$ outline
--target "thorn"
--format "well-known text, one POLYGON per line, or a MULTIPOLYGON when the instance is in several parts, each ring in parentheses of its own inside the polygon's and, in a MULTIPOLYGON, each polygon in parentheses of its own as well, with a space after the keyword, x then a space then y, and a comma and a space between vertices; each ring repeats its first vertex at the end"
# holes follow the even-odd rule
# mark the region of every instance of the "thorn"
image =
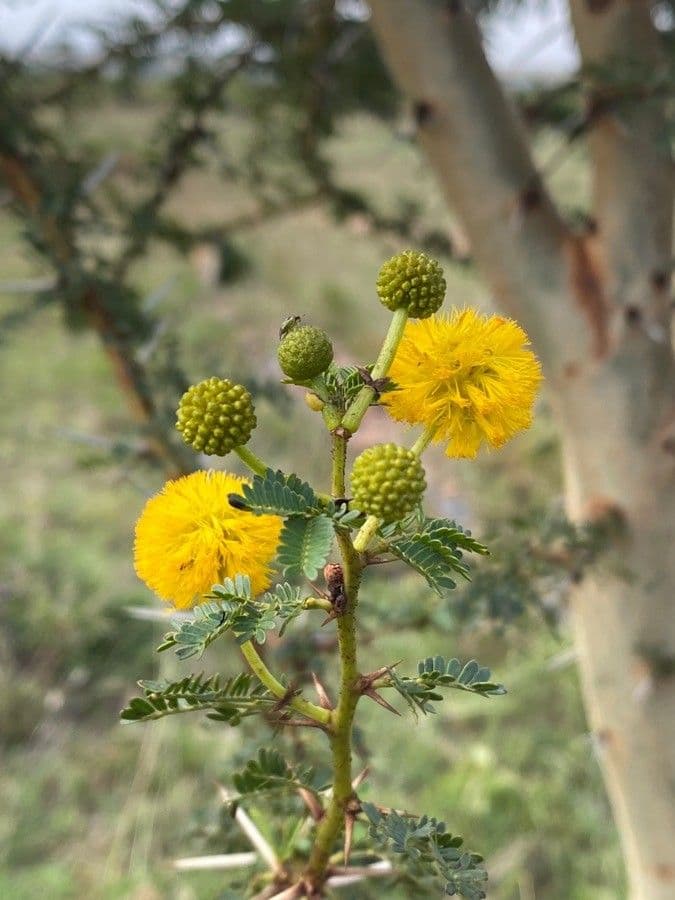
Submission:
POLYGON ((323 627, 338 617, 337 611, 333 610, 327 616, 321 624, 320 627, 323 627))
POLYGON ((273 721, 273 724, 281 726, 300 727, 315 728, 326 731, 326 726, 319 722, 309 719, 306 720, 302 719, 297 719, 279 718, 273 721))
POLYGON ((319 698, 319 705, 323 708, 329 710, 333 709, 330 699, 324 686, 319 679, 315 672, 311 673, 316 692, 319 698))
POLYGON ((349 863, 352 848, 354 824, 356 816, 348 811, 345 815, 345 823, 344 846, 343 852, 344 860, 344 864, 346 867, 349 863))
POLYGON ((391 669, 400 663, 400 661, 390 666, 384 666, 372 672, 360 676, 355 686, 358 691, 364 693, 371 688, 374 683, 391 672, 391 669))
POLYGON ((387 710, 400 717, 401 714, 376 691, 372 687, 363 692, 363 694, 373 700, 387 710))
MULTIPOLYGON (((254 822, 241 806, 237 806, 233 817, 251 844, 273 873, 278 876, 285 875, 284 869, 275 851, 262 834, 254 822)), ((222 784, 216 783, 221 800, 225 804, 230 804, 229 792, 222 784)))
POLYGON ((305 788, 298 788, 299 795, 307 807, 312 819, 316 822, 320 821, 324 815, 324 810, 317 796, 313 792, 308 790, 305 788))
POLYGON ((355 792, 370 774, 370 767, 365 767, 354 779, 352 782, 352 788, 355 792))

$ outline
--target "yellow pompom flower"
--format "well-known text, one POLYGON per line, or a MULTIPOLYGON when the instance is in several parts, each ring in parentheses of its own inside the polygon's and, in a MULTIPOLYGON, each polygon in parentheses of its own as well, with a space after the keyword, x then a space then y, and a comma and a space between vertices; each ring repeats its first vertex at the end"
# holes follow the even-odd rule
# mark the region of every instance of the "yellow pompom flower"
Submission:
POLYGON ((180 609, 190 608, 202 602, 213 586, 227 577, 243 574, 250 576, 253 595, 263 592, 270 584, 270 563, 276 553, 282 522, 279 517, 268 515, 259 516, 233 508, 227 499, 230 493, 241 493, 245 479, 220 471, 198 471, 166 483, 162 490, 148 500, 136 525, 134 552, 134 562, 137 575, 160 597, 180 609))
POLYGON ((436 315, 426 319, 407 323, 403 337, 388 375, 399 389, 384 395, 383 401, 394 419, 412 424, 424 424, 436 442, 447 442, 446 454, 451 457, 474 458, 483 442, 494 448, 500 447, 516 433, 531 426, 534 400, 542 377, 540 362, 529 348, 529 337, 516 322, 496 315, 482 315, 471 309, 454 310, 449 316, 436 315))

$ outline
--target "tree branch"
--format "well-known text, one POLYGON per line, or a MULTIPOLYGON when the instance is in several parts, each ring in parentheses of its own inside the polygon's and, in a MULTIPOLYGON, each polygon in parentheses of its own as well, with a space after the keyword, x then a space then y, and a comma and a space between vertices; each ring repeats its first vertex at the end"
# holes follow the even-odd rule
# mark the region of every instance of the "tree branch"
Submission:
POLYGON ((525 323, 552 376, 589 347, 589 314, 583 303, 575 301, 566 246, 574 242, 533 165, 525 131, 485 57, 478 28, 459 0, 371 0, 372 24, 385 57, 399 85, 412 103, 421 143, 438 176, 447 199, 459 214, 470 240, 475 259, 487 277, 501 307, 525 323))
MULTIPOLYGON (((100 295, 95 280, 83 278, 79 300, 82 311, 93 330, 98 334, 119 385, 136 420, 146 428, 148 445, 152 453, 161 460, 168 474, 174 476, 187 473, 194 468, 191 456, 177 442, 173 442, 160 418, 148 386, 146 373, 134 354, 134 348, 100 295)), ((0 155, 0 172, 13 196, 40 233, 55 269, 65 271, 76 261, 73 249, 55 217, 43 208, 41 188, 25 160, 2 151, 0 155)))
POLYGON ((672 81, 672 73, 665 58, 661 39, 653 24, 649 4, 622 0, 596 5, 585 0, 570 0, 572 18, 584 65, 584 81, 589 109, 595 123, 590 135, 590 148, 594 164, 594 210, 599 229, 598 235, 607 272, 611 273, 607 288, 614 306, 623 313, 628 328, 640 326, 658 339, 659 332, 665 339, 670 311, 670 267, 672 232, 673 186, 672 160, 666 128, 664 91, 672 81))

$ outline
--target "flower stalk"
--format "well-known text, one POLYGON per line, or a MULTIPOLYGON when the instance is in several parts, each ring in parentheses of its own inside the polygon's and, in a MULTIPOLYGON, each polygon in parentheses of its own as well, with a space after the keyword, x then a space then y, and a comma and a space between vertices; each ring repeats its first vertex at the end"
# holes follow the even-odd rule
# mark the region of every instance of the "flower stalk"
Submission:
MULTIPOLYGON (((371 373, 371 379, 375 381, 386 376, 391 366, 402 338, 409 314, 405 308, 398 308, 393 314, 388 331, 377 359, 371 373)), ((342 420, 342 427, 352 434, 357 430, 367 410, 377 395, 376 389, 370 386, 364 386, 347 410, 342 420)))
POLYGON ((300 697, 294 696, 289 696, 289 689, 282 684, 269 670, 250 640, 241 645, 240 649, 249 666, 255 675, 268 690, 281 700, 288 698, 288 706, 300 714, 324 726, 330 726, 330 712, 300 697))
MULTIPOLYGON (((340 677, 337 708, 330 713, 332 726, 330 739, 333 768, 332 794, 324 817, 318 826, 307 869, 308 880, 320 886, 325 879, 333 847, 344 826, 348 805, 354 794, 352 783, 352 727, 357 705, 360 698, 357 686, 359 677, 357 654, 356 612, 363 565, 347 531, 336 528, 337 541, 340 550, 347 606, 345 612, 337 618, 340 677)), ((332 492, 334 497, 344 496, 347 439, 342 435, 333 435, 333 450, 332 492)))

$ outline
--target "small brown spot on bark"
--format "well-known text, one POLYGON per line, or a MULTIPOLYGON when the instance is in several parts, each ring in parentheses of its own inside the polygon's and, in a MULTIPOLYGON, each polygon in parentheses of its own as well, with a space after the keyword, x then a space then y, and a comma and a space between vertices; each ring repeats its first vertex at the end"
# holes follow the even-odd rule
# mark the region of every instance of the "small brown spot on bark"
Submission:
POLYGON ((675 866, 665 863, 656 863, 653 868, 655 876, 659 881, 669 882, 675 880, 675 866))
POLYGON ((433 117, 434 113, 434 106, 429 100, 419 100, 414 102, 413 107, 413 116, 417 126, 422 127, 428 124, 433 117))
POLYGON ((534 185, 534 184, 527 187, 521 194, 519 200, 520 209, 525 212, 529 212, 541 206, 542 200, 542 192, 540 187, 538 184, 534 185))
POLYGON ((664 290, 668 286, 669 276, 667 272, 663 271, 656 271, 652 273, 651 280, 653 286, 656 290, 660 291, 664 290))
POLYGON ((586 0, 586 5, 590 13, 596 14, 604 12, 613 4, 614 0, 586 0))
POLYGON ((622 508, 613 499, 599 495, 596 495, 587 501, 584 512, 584 519, 590 523, 598 524, 604 521, 609 522, 613 520, 618 524, 624 524, 626 520, 625 514, 622 508))
POLYGON ((592 350, 595 357, 601 359, 607 355, 610 348, 609 343, 608 310, 604 290, 604 280, 599 258, 593 242, 588 235, 573 235, 567 242, 566 247, 569 264, 569 275, 573 295, 586 317, 591 330, 592 350))
POLYGON ((602 728, 597 731, 596 734, 597 739, 601 746, 607 746, 613 743, 615 738, 614 732, 608 728, 602 728))
POLYGON ((630 325, 637 325, 641 321, 642 317, 642 312, 639 307, 630 305, 625 308, 624 314, 626 322, 630 325))

